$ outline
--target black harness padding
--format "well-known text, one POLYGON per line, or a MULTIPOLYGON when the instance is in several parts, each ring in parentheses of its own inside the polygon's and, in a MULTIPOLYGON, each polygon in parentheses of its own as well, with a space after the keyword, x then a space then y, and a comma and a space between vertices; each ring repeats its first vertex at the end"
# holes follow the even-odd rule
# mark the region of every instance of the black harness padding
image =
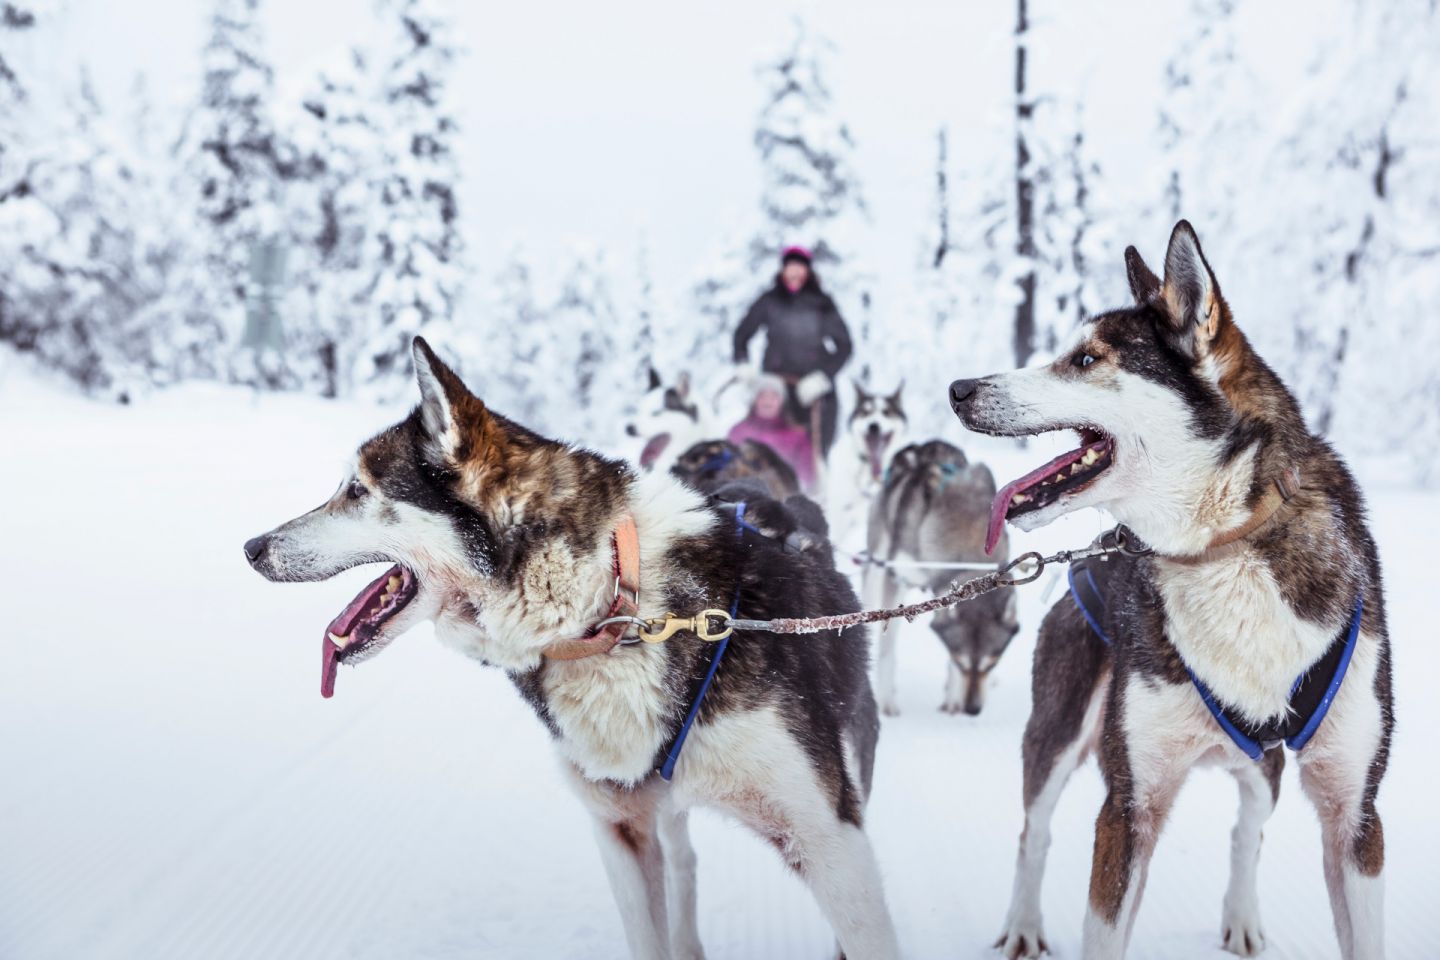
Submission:
MULTIPOLYGON (((1194 672, 1186 666, 1192 682, 1218 724, 1244 753, 1257 760, 1269 749, 1283 742, 1297 751, 1304 747, 1323 720, 1344 677, 1358 634, 1363 612, 1363 601, 1357 601, 1351 621, 1339 633, 1322 656, 1310 665, 1293 683, 1285 714, 1262 724, 1256 724, 1244 719, 1233 709, 1220 702, 1194 672)), ((1107 589, 1114 574, 1125 560, 1118 557, 1090 557, 1072 562, 1068 572, 1071 598, 1094 633, 1108 646, 1113 642, 1106 630, 1107 589)))

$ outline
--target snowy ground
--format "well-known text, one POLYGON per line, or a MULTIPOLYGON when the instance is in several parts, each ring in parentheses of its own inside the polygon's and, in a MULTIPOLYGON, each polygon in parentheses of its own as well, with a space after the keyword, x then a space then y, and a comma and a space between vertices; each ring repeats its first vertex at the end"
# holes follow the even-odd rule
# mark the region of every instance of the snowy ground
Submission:
MULTIPOLYGON (((563 788, 543 731, 501 676, 456 657, 418 630, 371 663, 343 672, 334 701, 317 695, 318 648, 322 627, 368 574, 359 570, 326 585, 274 586, 243 564, 241 541, 327 497, 351 444, 384 419, 373 409, 189 387, 129 409, 97 406, 0 372, 0 578, 8 587, 0 680, 0 958, 621 958, 624 942, 584 814, 563 788)), ((943 659, 924 624, 907 627, 901 662, 902 717, 885 722, 869 820, 907 957, 988 958, 1007 903, 1020 810, 1019 738, 1028 707, 1028 659, 1045 598, 1039 586, 1024 592, 1022 633, 1003 662, 987 712, 976 720, 939 715, 943 659)), ((1428 546, 1440 538, 1440 497, 1371 483, 1374 528, 1387 569, 1400 729, 1380 802, 1388 842, 1387 901, 1391 958, 1434 957, 1440 930, 1432 889, 1440 830, 1433 815, 1434 749, 1427 739, 1440 719, 1440 701, 1426 685, 1440 665, 1427 615, 1434 611, 1428 546)), ((832 941, 808 895, 761 843, 715 816, 698 815, 702 933, 710 958, 828 958, 832 941)), ((1137 957, 1215 957, 1235 790, 1227 776, 1201 770, 1183 793, 1154 863, 1131 954, 1137 957)), ((1265 841, 1260 888, 1271 958, 1335 958, 1315 823, 1290 769, 1265 841)), ((1080 774, 1059 808, 1045 899, 1048 933, 1058 955, 1076 957, 1100 779, 1092 766, 1080 774)), ((1077 517, 1016 546, 1079 544, 1100 526, 1097 517, 1077 517)))

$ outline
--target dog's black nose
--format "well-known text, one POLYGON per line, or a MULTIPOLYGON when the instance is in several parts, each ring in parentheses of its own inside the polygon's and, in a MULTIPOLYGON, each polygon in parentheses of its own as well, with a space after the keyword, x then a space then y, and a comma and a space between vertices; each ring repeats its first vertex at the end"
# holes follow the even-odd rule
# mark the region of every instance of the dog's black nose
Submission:
POLYGON ((243 548, 246 558, 252 565, 258 562, 263 556, 268 546, 269 539, 267 535, 262 535, 246 541, 243 548))
POLYGON ((963 707, 964 713, 969 716, 977 716, 982 712, 982 707, 980 704, 971 702, 966 702, 963 707))
POLYGON ((634 423, 626 424, 625 431, 626 435, 632 437, 639 437, 639 429, 634 423))
POLYGON ((957 379, 950 384, 949 392, 952 408, 958 412, 960 406, 977 392, 979 386, 982 381, 978 379, 957 379))

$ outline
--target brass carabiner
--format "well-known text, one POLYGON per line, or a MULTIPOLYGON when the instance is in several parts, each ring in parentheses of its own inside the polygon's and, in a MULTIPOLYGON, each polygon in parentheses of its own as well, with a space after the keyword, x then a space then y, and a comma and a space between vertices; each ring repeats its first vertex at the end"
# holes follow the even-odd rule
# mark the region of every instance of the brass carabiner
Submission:
POLYGON ((712 620, 718 619, 724 624, 728 619, 728 612, 717 609, 707 609, 692 617, 680 617, 667 613, 665 617, 646 620, 646 629, 638 631, 639 638, 648 643, 659 643, 667 641, 677 633, 683 631, 690 631, 704 642, 717 642, 728 637, 734 629, 726 624, 720 631, 712 630, 712 620))

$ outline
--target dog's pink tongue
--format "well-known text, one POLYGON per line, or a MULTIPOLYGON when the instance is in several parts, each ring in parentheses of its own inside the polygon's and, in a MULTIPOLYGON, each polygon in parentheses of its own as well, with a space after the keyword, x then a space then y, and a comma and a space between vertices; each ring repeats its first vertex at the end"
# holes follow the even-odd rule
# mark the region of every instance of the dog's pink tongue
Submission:
POLYGON ((334 686, 338 671, 338 662, 337 655, 340 649, 330 638, 328 632, 322 643, 322 660, 321 693, 323 698, 332 698, 334 691, 334 686))
POLYGON ((1024 486, 1025 482, 1023 478, 1012 482, 1001 488, 992 501, 990 517, 986 535, 985 550, 987 555, 993 552, 1002 532, 1011 498, 1016 491, 1024 486))

